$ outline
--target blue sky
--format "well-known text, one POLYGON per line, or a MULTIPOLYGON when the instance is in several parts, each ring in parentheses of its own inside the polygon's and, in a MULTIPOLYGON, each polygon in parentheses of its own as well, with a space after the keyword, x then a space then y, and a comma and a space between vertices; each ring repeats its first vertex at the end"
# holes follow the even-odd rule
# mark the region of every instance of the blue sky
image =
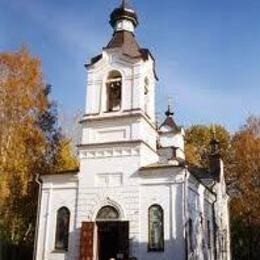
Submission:
MULTIPOLYGON (((219 123, 231 130, 237 129, 251 113, 260 115, 260 0, 254 0, 131 0, 140 18, 140 25, 136 32, 137 38, 142 47, 150 48, 156 59, 156 65, 159 78, 157 94, 157 104, 158 112, 163 112, 167 104, 167 96, 172 96, 176 114, 177 122, 186 126, 198 123, 219 123)), ((111 37, 112 31, 108 22, 109 15, 113 8, 118 5, 119 0, 8 0, 0 0, 0 51, 14 50, 26 43, 32 53, 40 57, 43 63, 44 74, 47 81, 53 85, 53 98, 57 100, 60 108, 67 113, 72 113, 79 109, 84 109, 85 103, 86 81, 86 72, 83 66, 90 58, 100 53, 101 48, 105 46, 111 37)))

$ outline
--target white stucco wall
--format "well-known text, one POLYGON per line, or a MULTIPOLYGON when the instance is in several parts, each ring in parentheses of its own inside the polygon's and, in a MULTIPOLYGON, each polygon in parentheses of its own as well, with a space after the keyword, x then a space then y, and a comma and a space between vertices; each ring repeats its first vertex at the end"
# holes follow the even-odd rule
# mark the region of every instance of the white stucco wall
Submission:
POLYGON ((151 146, 156 151, 156 140, 158 135, 154 125, 152 123, 146 116, 139 112, 134 113, 129 113, 120 118, 116 115, 112 116, 110 113, 105 117, 94 119, 86 119, 82 124, 82 144, 86 144, 112 142, 142 140, 151 146))
POLYGON ((173 259, 185 259, 185 251, 184 224, 183 220, 184 216, 184 176, 185 172, 183 169, 175 168, 171 168, 169 169, 158 169, 141 172, 141 189, 140 200, 141 216, 140 221, 141 225, 140 246, 140 254, 138 259, 153 259, 155 260, 160 259, 164 260, 173 259), (148 242, 148 208, 155 204, 160 205, 164 212, 164 234, 165 246, 163 252, 150 252, 147 250, 148 242))
POLYGON ((217 248, 218 250, 218 258, 221 260, 227 260, 231 259, 230 242, 230 228, 229 203, 229 199, 230 199, 226 191, 226 186, 224 172, 224 167, 223 162, 224 161, 220 160, 220 177, 219 182, 216 183, 213 188, 217 195, 217 201, 215 205, 216 217, 216 224, 218 228, 217 248), (225 241, 225 245, 223 245, 221 236, 222 238, 223 236, 223 241, 225 241))
POLYGON ((193 224, 193 235, 192 239, 193 247, 193 251, 188 250, 188 254, 190 258, 194 257, 200 259, 214 259, 214 220, 213 211, 214 201, 216 200, 216 196, 211 192, 202 184, 196 180, 191 174, 188 180, 188 198, 187 196, 188 204, 188 210, 187 219, 191 219, 193 224), (210 248, 208 244, 207 221, 210 221, 210 248))
POLYGON ((68 174, 69 175, 60 175, 62 176, 55 175, 43 176, 41 178, 43 182, 42 189, 41 202, 38 228, 37 251, 36 259, 48 260, 52 260, 74 259, 75 251, 75 246, 74 242, 76 218, 77 211, 76 204, 76 200, 78 184, 77 176, 68 174), (68 208, 70 212, 70 225, 69 229, 70 235, 68 252, 59 252, 55 251, 55 242, 56 222, 57 210, 64 206, 68 208))

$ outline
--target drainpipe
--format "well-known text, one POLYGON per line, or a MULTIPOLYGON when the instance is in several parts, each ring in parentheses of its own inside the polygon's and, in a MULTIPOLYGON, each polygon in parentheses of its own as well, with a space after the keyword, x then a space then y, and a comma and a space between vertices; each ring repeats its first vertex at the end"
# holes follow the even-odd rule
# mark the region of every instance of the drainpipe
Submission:
POLYGON ((214 183, 211 188, 212 188, 212 192, 215 196, 215 200, 214 200, 212 205, 213 207, 213 219, 214 235, 214 260, 217 260, 217 236, 216 219, 215 208, 215 204, 217 201, 217 195, 213 190, 213 189, 216 184, 215 180, 214 183))
POLYGON ((39 177, 40 177, 40 174, 36 174, 35 182, 39 185, 38 197, 37 214, 35 230, 34 244, 33 259, 34 260, 36 260, 37 247, 38 241, 39 222, 40 216, 41 201, 42 193, 42 183, 39 177))
POLYGON ((183 198, 184 212, 184 225, 185 231, 184 229, 185 235, 185 255, 187 256, 185 256, 187 260, 188 260, 188 255, 189 251, 188 247, 188 243, 187 238, 188 240, 187 227, 188 216, 187 211, 187 203, 188 199, 187 194, 187 181, 189 173, 188 174, 187 168, 187 166, 185 170, 184 187, 184 194, 183 198))

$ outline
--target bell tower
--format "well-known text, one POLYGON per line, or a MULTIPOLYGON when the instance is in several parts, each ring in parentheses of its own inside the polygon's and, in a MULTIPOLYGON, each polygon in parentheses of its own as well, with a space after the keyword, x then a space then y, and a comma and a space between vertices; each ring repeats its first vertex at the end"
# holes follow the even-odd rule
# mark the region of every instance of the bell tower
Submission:
POLYGON ((136 39, 134 31, 139 24, 137 15, 135 11, 126 1, 122 1, 119 7, 115 8, 110 15, 110 24, 113 29, 113 34, 111 39, 103 49, 102 53, 91 59, 89 64, 86 65, 87 73, 87 87, 86 110, 85 114, 81 121, 83 128, 83 133, 80 148, 80 150, 85 152, 88 147, 98 145, 109 146, 123 144, 141 143, 146 146, 149 151, 153 155, 148 157, 153 158, 157 158, 156 149, 156 143, 158 136, 155 123, 155 87, 157 79, 155 71, 155 61, 152 55, 148 49, 141 48, 136 39))

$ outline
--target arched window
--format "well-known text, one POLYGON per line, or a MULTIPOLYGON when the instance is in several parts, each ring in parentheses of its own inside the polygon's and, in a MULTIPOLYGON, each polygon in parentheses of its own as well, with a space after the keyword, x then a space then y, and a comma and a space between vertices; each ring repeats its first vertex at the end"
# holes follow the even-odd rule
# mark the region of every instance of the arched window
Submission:
POLYGON ((118 111, 121 109, 122 89, 122 77, 119 71, 111 71, 108 76, 106 84, 107 90, 107 111, 110 112, 114 111, 118 111))
POLYGON ((55 247, 56 250, 67 250, 68 248, 69 230, 70 217, 70 213, 69 209, 65 207, 61 207, 57 212, 56 228, 55 247))
POLYGON ((163 251, 164 249, 164 218, 163 209, 158 205, 153 205, 149 208, 148 212, 149 228, 149 237, 148 250, 151 251, 163 251))
POLYGON ((114 207, 110 206, 105 206, 103 207, 102 207, 99 211, 97 215, 97 220, 114 220, 119 219, 119 214, 118 212, 114 207))

